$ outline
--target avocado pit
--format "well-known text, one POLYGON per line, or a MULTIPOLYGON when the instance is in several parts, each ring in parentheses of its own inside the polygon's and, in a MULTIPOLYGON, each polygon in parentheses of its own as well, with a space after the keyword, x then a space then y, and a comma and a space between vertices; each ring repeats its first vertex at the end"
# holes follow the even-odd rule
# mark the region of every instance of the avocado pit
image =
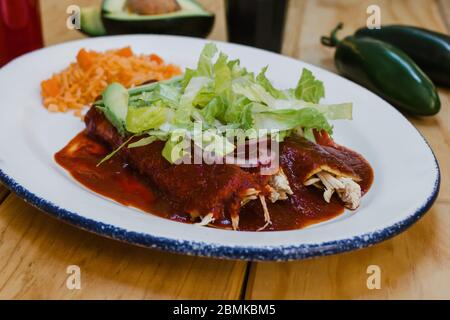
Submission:
POLYGON ((181 8, 176 0, 127 0, 127 7, 130 12, 141 15, 153 15, 169 13, 181 10, 181 8))

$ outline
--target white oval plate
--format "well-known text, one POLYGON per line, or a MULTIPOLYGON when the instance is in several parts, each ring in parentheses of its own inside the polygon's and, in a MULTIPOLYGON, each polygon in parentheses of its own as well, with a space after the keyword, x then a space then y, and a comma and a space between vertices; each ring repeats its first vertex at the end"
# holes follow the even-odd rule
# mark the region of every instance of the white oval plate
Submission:
POLYGON ((338 253, 368 246, 394 236, 404 230, 421 217, 433 203, 439 190, 440 176, 437 162, 427 143, 414 127, 397 111, 382 99, 356 84, 320 68, 280 55, 249 47, 218 42, 218 47, 232 58, 239 58, 243 66, 255 71, 269 64, 268 76, 280 87, 291 87, 295 85, 303 67, 309 68, 326 85, 326 103, 354 102, 354 121, 335 121, 335 141, 364 155, 372 165, 376 176, 373 185, 356 213, 347 212, 332 220, 300 230, 272 232, 237 232, 195 226, 172 221, 126 207, 101 197, 76 183, 53 159, 54 154, 69 142, 84 126, 80 120, 70 114, 51 114, 41 105, 40 82, 69 65, 80 48, 103 50, 131 45, 134 51, 140 53, 157 53, 167 61, 186 67, 193 67, 206 40, 173 36, 135 35, 97 38, 71 42, 47 48, 22 56, 0 69, 0 180, 28 202, 58 218, 82 228, 105 236, 143 246, 187 254, 237 259, 270 260, 289 260, 338 253))

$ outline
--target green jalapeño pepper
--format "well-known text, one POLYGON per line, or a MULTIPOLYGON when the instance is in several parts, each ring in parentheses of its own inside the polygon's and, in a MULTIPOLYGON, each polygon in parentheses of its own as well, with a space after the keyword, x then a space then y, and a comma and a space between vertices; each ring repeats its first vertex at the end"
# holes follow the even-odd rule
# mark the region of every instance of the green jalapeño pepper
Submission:
POLYGON ((370 38, 349 36, 342 40, 337 40, 337 32, 343 27, 340 23, 331 33, 330 37, 322 37, 321 41, 325 46, 336 47, 335 58, 335 63, 338 70, 342 75, 362 85, 382 97, 400 110, 414 115, 427 116, 434 115, 439 112, 441 103, 434 84, 422 70, 401 50, 387 43, 370 38))
POLYGON ((355 37, 368 37, 386 42, 397 47, 406 53, 436 84, 450 87, 450 36, 444 34, 421 28, 411 26, 397 25, 387 25, 377 29, 362 28, 356 31, 355 37))

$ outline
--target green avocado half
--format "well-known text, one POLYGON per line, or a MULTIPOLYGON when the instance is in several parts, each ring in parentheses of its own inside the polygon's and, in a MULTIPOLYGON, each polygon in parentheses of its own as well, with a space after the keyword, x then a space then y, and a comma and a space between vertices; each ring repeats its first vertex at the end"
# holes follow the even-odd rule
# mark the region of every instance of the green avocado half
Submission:
POLYGON ((173 12, 163 14, 147 15, 142 15, 130 12, 127 7, 127 0, 103 0, 101 12, 97 12, 93 9, 85 10, 85 17, 83 25, 83 10, 81 14, 81 31, 92 36, 138 33, 170 34, 204 38, 208 36, 214 24, 214 15, 201 7, 198 3, 193 0, 179 0, 177 1, 180 6, 180 10, 173 12), (101 21, 98 21, 100 17, 101 21))
POLYGON ((80 22, 80 29, 79 31, 88 36, 94 37, 108 35, 103 25, 101 17, 101 9, 96 6, 91 6, 89 7, 85 7, 81 8, 80 17, 81 15, 80 22))
POLYGON ((177 11, 164 14, 148 15, 141 15, 134 13, 128 11, 126 4, 127 0, 104 0, 101 9, 92 7, 82 8, 81 13, 81 32, 91 36, 144 33, 180 35, 198 37, 207 37, 213 27, 214 21, 214 15, 201 7, 198 3, 193 0, 178 0, 181 9, 177 11))

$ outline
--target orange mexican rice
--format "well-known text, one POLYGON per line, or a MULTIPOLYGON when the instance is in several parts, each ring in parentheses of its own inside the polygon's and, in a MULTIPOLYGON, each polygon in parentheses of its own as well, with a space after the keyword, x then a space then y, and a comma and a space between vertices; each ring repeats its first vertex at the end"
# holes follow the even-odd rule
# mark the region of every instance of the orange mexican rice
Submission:
POLYGON ((70 64, 70 66, 41 83, 41 92, 44 106, 51 112, 61 112, 72 111, 78 116, 82 116, 82 110, 96 99, 111 82, 118 82, 127 87, 132 87, 146 82, 152 80, 161 80, 170 78, 181 73, 180 67, 170 64, 165 64, 163 60, 155 54, 145 55, 138 55, 133 53, 130 47, 126 47, 120 49, 107 51, 103 53, 94 51, 88 51, 82 48, 77 55, 77 61, 70 64))

